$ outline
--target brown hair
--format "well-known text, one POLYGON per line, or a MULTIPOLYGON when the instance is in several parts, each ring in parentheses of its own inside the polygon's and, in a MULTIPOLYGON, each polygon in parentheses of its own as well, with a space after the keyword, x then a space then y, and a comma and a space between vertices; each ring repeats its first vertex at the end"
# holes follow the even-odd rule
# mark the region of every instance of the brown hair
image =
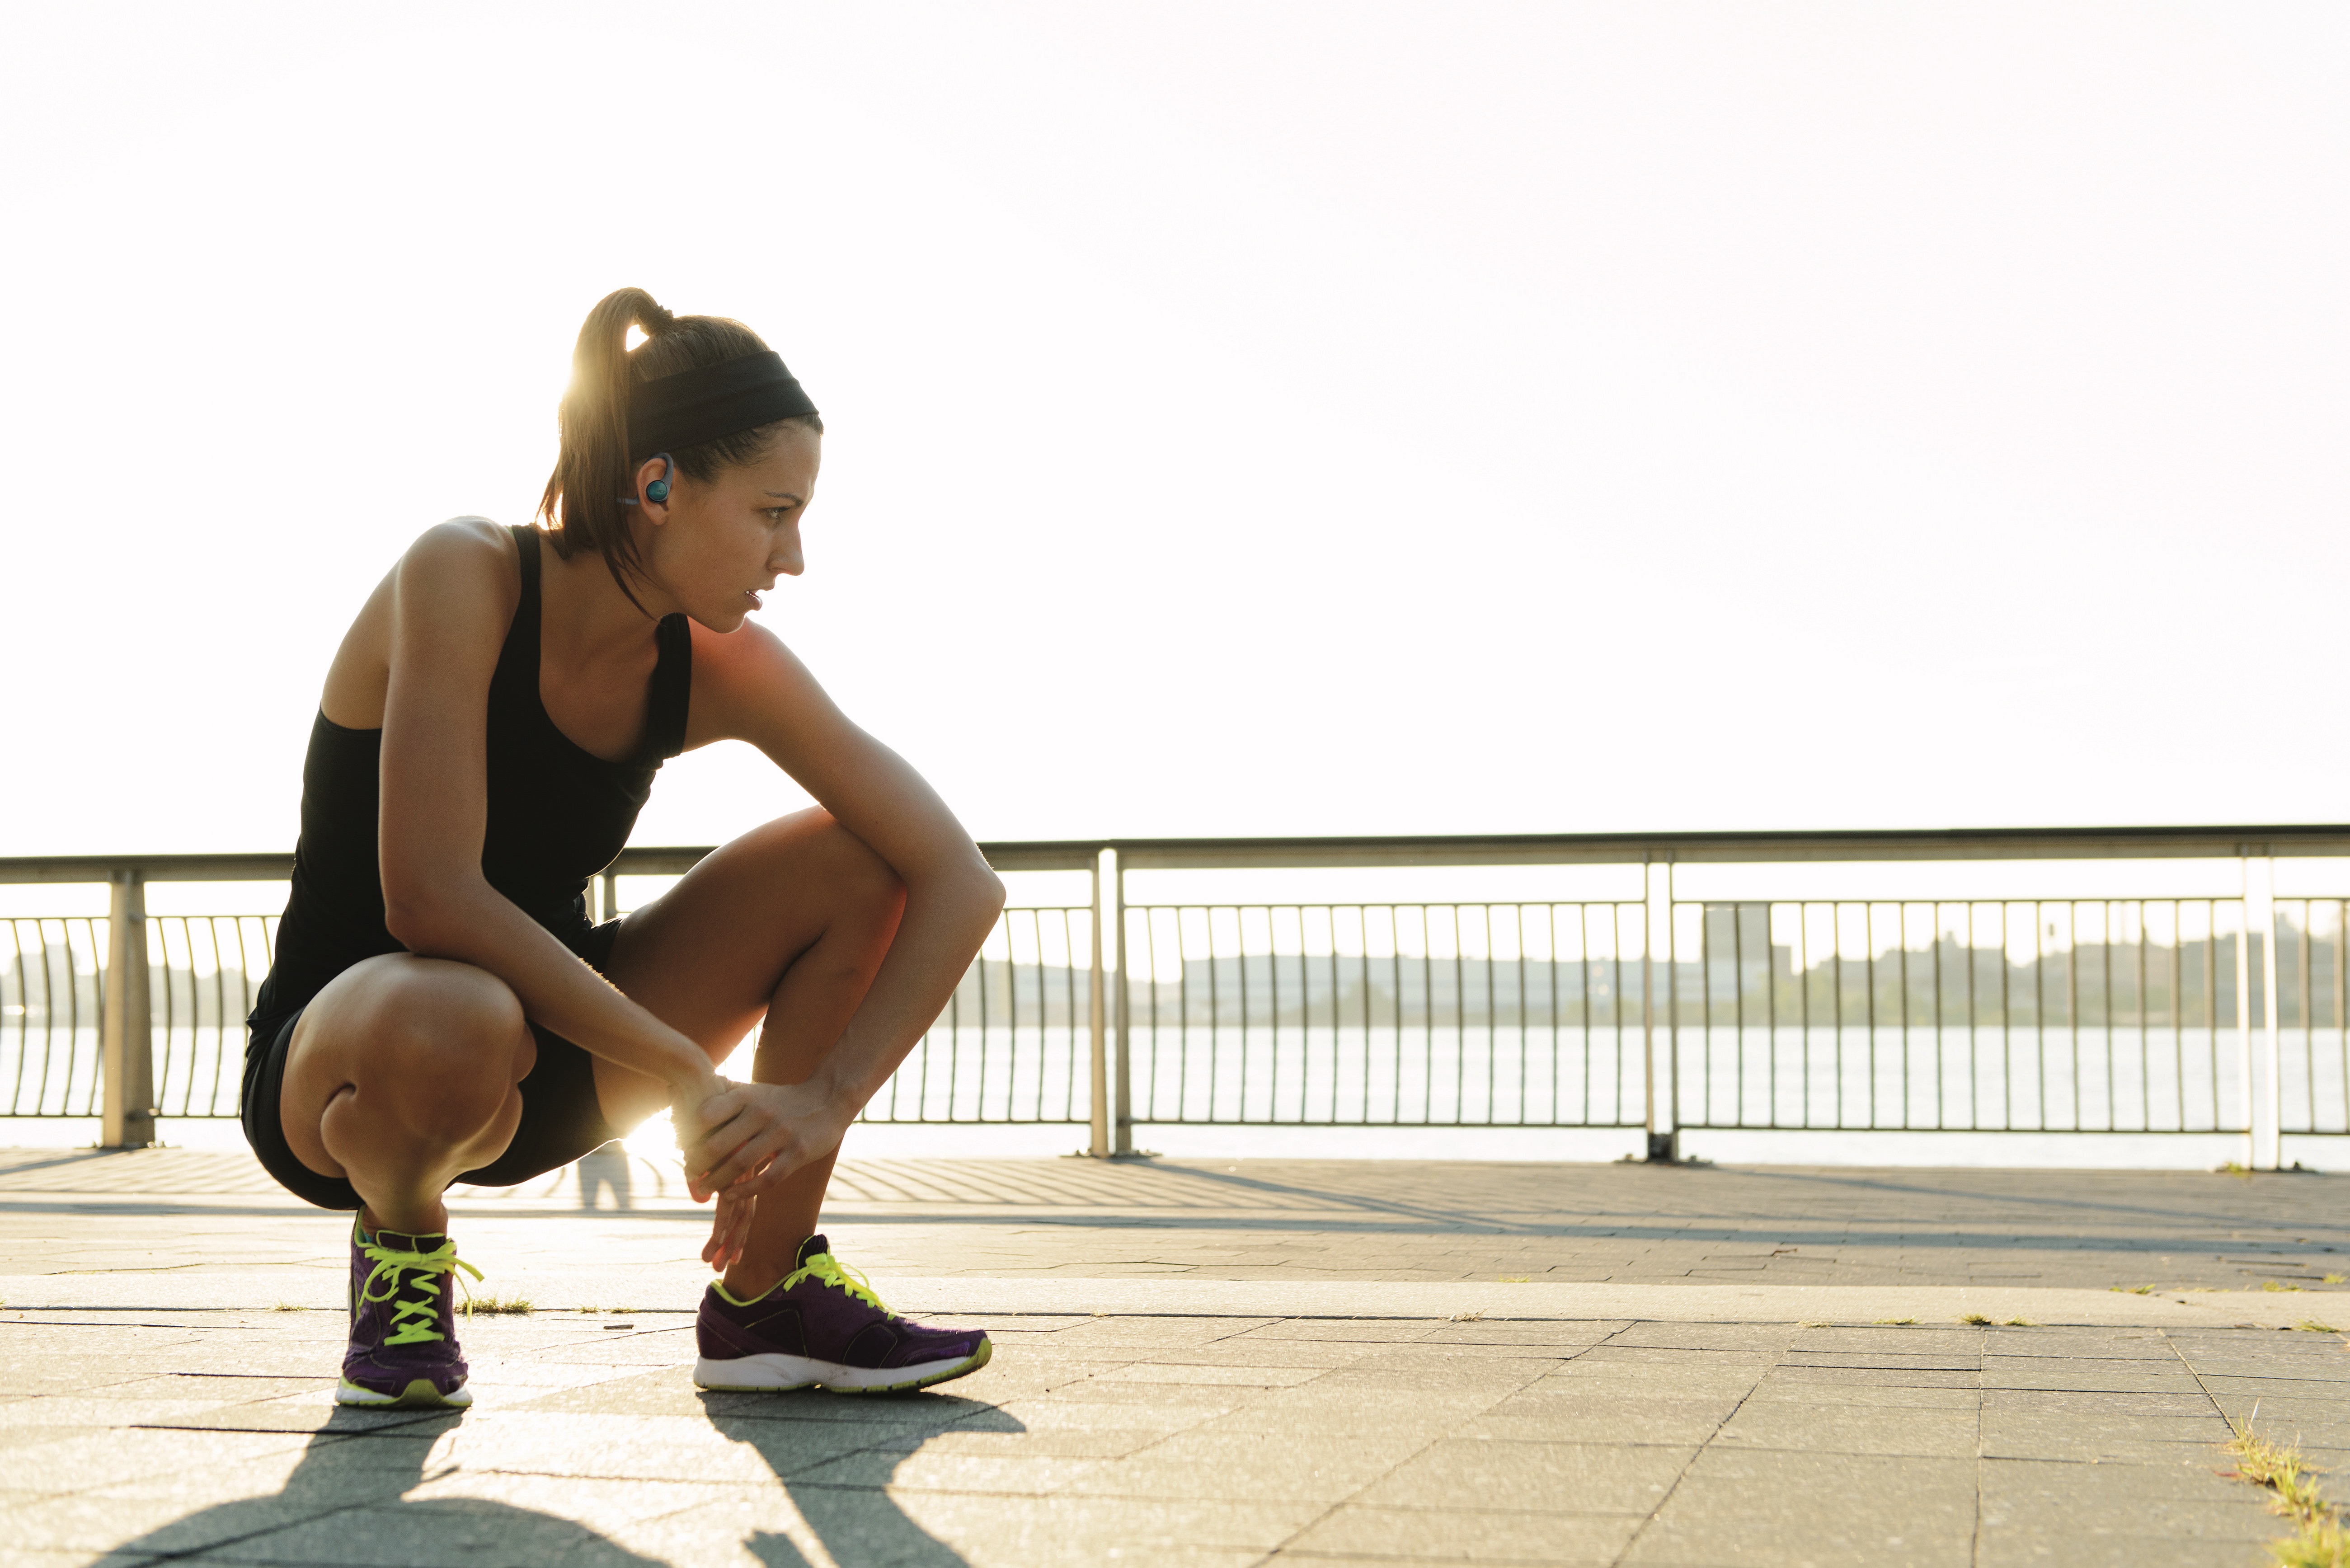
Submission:
MULTIPOLYGON (((630 580, 642 580, 643 570, 622 498, 633 491, 632 472, 648 453, 632 452, 629 441, 629 396, 630 385, 766 351, 767 346, 750 327, 732 319, 703 316, 674 317, 640 288, 620 288, 590 309, 576 343, 572 380, 559 405, 559 457, 536 514, 562 559, 584 546, 599 551, 624 593, 637 603, 630 580), (627 334, 632 325, 645 331, 646 341, 629 350, 627 334)), ((705 483, 724 468, 757 460, 785 425, 801 422, 822 433, 821 421, 812 413, 732 434, 669 453, 679 473, 705 483)))

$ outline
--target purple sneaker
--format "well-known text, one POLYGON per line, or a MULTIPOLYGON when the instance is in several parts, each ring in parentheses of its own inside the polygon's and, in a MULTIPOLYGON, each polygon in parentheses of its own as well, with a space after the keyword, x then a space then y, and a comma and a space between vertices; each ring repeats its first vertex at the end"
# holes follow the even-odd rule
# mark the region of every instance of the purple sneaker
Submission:
POLYGON ((351 1314, 349 1342, 337 1398, 342 1405, 369 1407, 465 1407, 473 1397, 465 1385, 470 1370, 452 1332, 453 1272, 461 1268, 479 1279, 479 1271, 459 1261, 447 1235, 411 1235, 381 1230, 369 1236, 354 1223, 348 1301, 351 1314))
POLYGON ((831 1256, 822 1234, 802 1243, 794 1272, 764 1295, 749 1303, 735 1299, 716 1281, 706 1291, 698 1314, 695 1383, 705 1389, 788 1390, 817 1386, 843 1394, 909 1391, 965 1376, 987 1365, 992 1346, 984 1331, 940 1329, 916 1324, 889 1313, 861 1276, 845 1269, 831 1256))

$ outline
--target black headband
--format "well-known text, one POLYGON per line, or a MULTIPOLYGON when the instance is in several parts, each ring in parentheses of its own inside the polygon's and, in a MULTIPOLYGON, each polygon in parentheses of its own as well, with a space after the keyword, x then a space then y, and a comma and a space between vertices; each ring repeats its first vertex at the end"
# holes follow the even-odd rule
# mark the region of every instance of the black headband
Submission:
POLYGON ((660 452, 673 452, 789 418, 815 415, 816 408, 777 354, 769 350, 632 385, 629 413, 630 457, 635 462, 660 452))

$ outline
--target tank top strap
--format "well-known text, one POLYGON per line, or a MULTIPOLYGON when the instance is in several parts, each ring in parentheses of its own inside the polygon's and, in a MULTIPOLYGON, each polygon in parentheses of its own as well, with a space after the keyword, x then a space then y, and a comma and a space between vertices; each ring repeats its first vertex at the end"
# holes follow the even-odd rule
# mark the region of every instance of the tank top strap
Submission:
POLYGON ((684 748, 691 681, 691 621, 681 613, 663 618, 657 625, 658 661, 650 683, 644 755, 650 762, 665 761, 680 754, 684 748))

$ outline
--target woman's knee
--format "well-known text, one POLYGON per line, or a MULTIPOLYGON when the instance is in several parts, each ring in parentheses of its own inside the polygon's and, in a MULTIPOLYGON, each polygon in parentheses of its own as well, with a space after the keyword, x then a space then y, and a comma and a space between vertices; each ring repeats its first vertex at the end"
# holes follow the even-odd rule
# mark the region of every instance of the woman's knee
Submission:
POLYGON ((431 1122, 484 1124, 497 1116, 536 1059, 536 1044, 519 1001, 504 982, 474 966, 445 961, 410 959, 369 986, 362 1016, 352 1020, 356 1060, 352 1063, 354 1085, 369 1100, 395 1105, 431 1122))

